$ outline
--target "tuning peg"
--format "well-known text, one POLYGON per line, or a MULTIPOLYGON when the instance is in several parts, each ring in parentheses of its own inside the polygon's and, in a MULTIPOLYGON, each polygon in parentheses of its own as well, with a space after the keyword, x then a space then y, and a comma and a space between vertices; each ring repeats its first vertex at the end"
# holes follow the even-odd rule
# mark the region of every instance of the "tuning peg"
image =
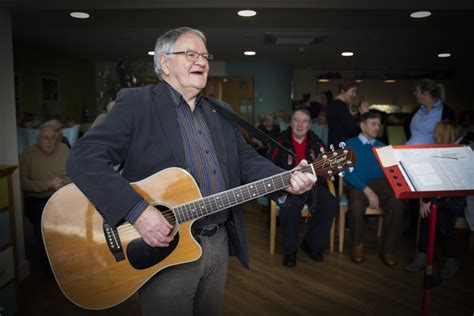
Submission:
POLYGON ((340 176, 338 177, 342 177, 341 178, 345 176, 345 172, 343 171, 338 174, 340 176))
POLYGON ((346 143, 344 142, 340 142, 339 144, 339 148, 344 149, 346 147, 346 143))
POLYGON ((322 153, 326 152, 325 151, 324 147, 320 147, 320 152, 322 153))
POLYGON ((354 171, 354 167, 350 167, 348 170, 349 172, 353 172, 354 171))
POLYGON ((330 179, 331 181, 335 181, 335 180, 334 176, 331 176, 330 179))
POLYGON ((329 147, 331 151, 334 151, 334 145, 332 144, 331 143, 329 147))

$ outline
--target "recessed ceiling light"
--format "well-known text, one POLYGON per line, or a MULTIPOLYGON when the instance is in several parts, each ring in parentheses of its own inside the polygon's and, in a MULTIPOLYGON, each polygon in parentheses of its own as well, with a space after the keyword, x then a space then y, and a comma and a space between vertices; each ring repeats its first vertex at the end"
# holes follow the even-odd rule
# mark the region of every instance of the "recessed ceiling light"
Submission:
POLYGON ((91 16, 87 13, 83 12, 71 12, 70 15, 72 17, 80 19, 86 19, 90 17, 91 16))
POLYGON ((323 83, 328 83, 329 81, 329 79, 325 79, 321 78, 322 79, 318 79, 318 82, 323 83))
POLYGON ((248 56, 252 56, 256 55, 256 52, 254 51, 246 51, 245 50, 244 55, 248 56))
POLYGON ((415 11, 417 12, 412 12, 410 15, 410 17, 415 18, 423 18, 428 17, 432 14, 431 13, 430 11, 415 11))
POLYGON ((449 53, 439 53, 438 56, 440 58, 446 58, 451 57, 451 54, 449 53))
POLYGON ((383 81, 388 84, 392 84, 396 82, 396 80, 390 79, 386 79, 388 80, 383 81))
POLYGON ((342 52, 341 55, 347 57, 353 56, 355 54, 352 52, 342 52))
POLYGON ((236 13, 240 16, 245 17, 251 17, 256 15, 257 13, 256 11, 252 10, 241 10, 236 13))
POLYGON ((147 54, 151 56, 154 56, 154 51, 148 51, 147 54))

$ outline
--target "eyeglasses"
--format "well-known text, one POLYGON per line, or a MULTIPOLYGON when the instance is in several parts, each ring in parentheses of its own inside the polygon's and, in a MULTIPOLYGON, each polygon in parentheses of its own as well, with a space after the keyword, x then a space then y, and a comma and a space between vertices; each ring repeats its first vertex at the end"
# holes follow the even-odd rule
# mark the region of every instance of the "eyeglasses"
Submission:
POLYGON ((170 52, 165 54, 168 55, 172 55, 181 54, 185 55, 188 61, 190 61, 194 62, 198 61, 199 57, 202 56, 204 60, 208 61, 208 62, 213 60, 214 58, 214 56, 212 54, 208 53, 200 53, 193 51, 179 51, 177 52, 170 52))

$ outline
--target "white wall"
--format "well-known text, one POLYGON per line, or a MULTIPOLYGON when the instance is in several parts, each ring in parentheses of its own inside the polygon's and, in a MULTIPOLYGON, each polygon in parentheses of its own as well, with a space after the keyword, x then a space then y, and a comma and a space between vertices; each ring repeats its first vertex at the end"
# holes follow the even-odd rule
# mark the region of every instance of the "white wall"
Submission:
MULTIPOLYGON (((12 39, 11 16, 10 11, 5 9, 0 9, 0 86, 0 164, 13 165, 18 165, 16 122, 16 117, 14 88, 13 56, 12 39)), ((18 168, 13 175, 14 204, 15 206, 17 256, 20 267, 20 276, 22 279, 29 274, 29 264, 25 258, 25 254, 23 225, 22 204, 18 168)))

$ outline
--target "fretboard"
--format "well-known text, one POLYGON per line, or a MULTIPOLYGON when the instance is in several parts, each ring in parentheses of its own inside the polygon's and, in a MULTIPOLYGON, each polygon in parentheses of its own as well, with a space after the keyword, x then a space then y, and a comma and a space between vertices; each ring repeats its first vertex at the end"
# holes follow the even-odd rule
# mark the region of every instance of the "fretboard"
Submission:
MULTIPOLYGON (((181 205, 174 208, 175 215, 178 223, 182 223, 203 217, 226 209, 246 202, 276 191, 280 190, 289 186, 291 175, 294 170, 290 171, 266 178, 232 189, 208 196, 204 198, 181 205)), ((301 172, 314 172, 312 166, 309 165, 300 169, 301 172)))

